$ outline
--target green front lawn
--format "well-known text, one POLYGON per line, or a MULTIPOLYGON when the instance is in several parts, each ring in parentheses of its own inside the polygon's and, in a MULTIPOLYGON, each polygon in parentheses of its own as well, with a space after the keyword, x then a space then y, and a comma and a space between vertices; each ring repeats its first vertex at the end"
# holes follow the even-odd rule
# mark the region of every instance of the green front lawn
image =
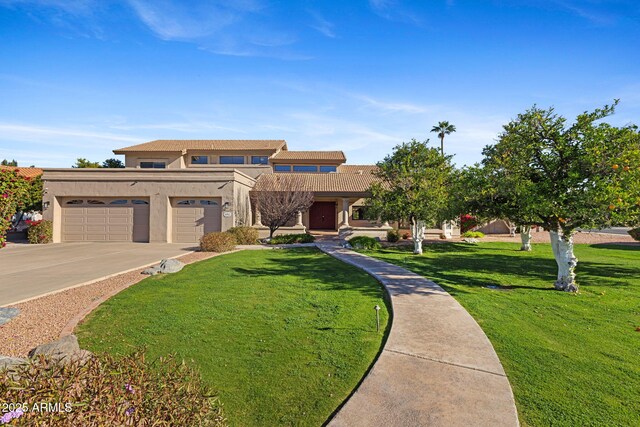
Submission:
POLYGON ((381 348, 383 333, 376 333, 374 305, 381 305, 382 330, 386 328, 389 315, 381 286, 364 272, 325 255, 314 249, 245 251, 221 256, 187 266, 180 273, 152 277, 122 292, 99 307, 77 331, 82 346, 96 352, 130 353, 137 347, 146 346, 148 355, 155 357, 173 352, 188 360, 193 359, 208 384, 219 391, 225 413, 231 425, 254 426, 299 425, 320 426, 356 387, 381 348))
POLYGON ((549 244, 534 245, 532 253, 520 252, 517 244, 481 242, 478 246, 459 243, 450 243, 426 245, 424 256, 413 256, 409 250, 387 249, 366 253, 377 258, 402 266, 437 282, 453 295, 475 318, 489 337, 503 364, 513 388, 522 424, 528 426, 640 426, 640 333, 637 329, 640 325, 640 247, 577 245, 579 294, 570 294, 552 290, 557 268, 549 244), (486 286, 497 286, 501 289, 490 289, 486 286))

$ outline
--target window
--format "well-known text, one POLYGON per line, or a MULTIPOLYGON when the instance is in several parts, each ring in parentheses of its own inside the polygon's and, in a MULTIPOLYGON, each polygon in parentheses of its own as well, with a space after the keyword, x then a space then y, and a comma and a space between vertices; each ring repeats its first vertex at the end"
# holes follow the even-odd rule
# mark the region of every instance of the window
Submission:
POLYGON ((109 203, 112 205, 123 205, 128 203, 128 200, 122 199, 116 199, 118 200, 113 200, 109 203))
POLYGON ((150 161, 143 161, 141 162, 140 163, 140 168, 162 168, 160 169, 166 168, 166 163, 164 162, 150 161))
POLYGON ((245 162, 244 156, 220 156, 220 164, 244 164, 245 162))
POLYGON ((75 200, 70 200, 65 203, 68 205, 76 205, 83 204, 83 200, 77 199, 73 199, 75 200))
POLYGON ((254 164, 264 165, 268 164, 268 156, 251 156, 251 163, 254 164))
POLYGON ((291 166, 289 165, 275 165, 274 168, 275 172, 291 172, 291 166))
POLYGON ((182 200, 178 202, 177 201, 177 205, 182 206, 191 205, 195 205, 195 200, 182 200))
POLYGON ((363 206, 354 206, 352 209, 352 219, 355 220, 365 220, 366 218, 366 214, 367 208, 363 206))
POLYGON ((296 165, 298 166, 293 166, 293 171, 296 172, 318 172, 318 168, 317 166, 303 165, 296 165))
POLYGON ((191 164, 208 164, 208 156, 191 156, 191 164))
POLYGON ((100 200, 88 200, 87 202, 88 204, 97 205, 103 205, 106 203, 100 200))
POLYGON ((148 201, 137 199, 135 199, 131 201, 133 204, 144 205, 148 205, 149 203, 148 201))
POLYGON ((211 206, 218 205, 218 203, 214 201, 210 200, 201 200, 199 201, 201 205, 211 206))
POLYGON ((337 171, 337 167, 335 166, 320 166, 320 172, 324 172, 326 173, 331 172, 335 172, 337 171))

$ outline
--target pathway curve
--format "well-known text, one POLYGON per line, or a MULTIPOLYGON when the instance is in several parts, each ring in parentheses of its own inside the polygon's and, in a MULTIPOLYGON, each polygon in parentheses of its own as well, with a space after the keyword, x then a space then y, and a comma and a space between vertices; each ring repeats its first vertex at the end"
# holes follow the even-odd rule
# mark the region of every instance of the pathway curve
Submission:
POLYGON ((327 254, 364 270, 381 282, 390 293, 393 312, 393 320, 389 337, 379 358, 357 390, 329 423, 331 427, 354 426, 519 426, 512 390, 499 360, 490 342, 478 324, 456 300, 435 283, 405 269, 331 244, 318 243, 318 247, 327 254))

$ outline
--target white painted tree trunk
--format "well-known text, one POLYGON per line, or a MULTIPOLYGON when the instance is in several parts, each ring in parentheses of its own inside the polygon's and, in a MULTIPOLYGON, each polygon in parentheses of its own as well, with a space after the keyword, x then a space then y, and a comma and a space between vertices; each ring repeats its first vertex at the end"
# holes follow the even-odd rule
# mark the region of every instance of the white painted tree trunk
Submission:
POLYGON ((521 251, 531 251, 531 227, 529 226, 521 226, 521 230, 520 235, 522 244, 521 247, 521 251))
POLYGON ((551 244, 554 256, 558 266, 558 272, 557 279, 554 285, 556 289, 568 292, 578 292, 578 286, 575 280, 575 271, 578 261, 574 254, 573 247, 573 240, 572 235, 564 235, 560 232, 550 231, 551 244))
POLYGON ((424 221, 418 220, 412 220, 411 225, 411 233, 413 238, 414 248, 414 254, 423 254, 422 244, 424 236, 425 229, 425 225, 424 221))

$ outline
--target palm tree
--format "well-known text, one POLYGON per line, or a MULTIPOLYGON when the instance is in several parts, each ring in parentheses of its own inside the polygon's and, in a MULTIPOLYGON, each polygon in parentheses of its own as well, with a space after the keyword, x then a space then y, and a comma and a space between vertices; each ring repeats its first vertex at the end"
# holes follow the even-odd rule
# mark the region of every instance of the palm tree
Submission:
POLYGON ((441 143, 441 154, 444 155, 444 145, 443 143, 445 135, 448 135, 456 131, 456 127, 447 121, 441 121, 437 125, 432 127, 431 132, 437 133, 440 139, 441 143))

